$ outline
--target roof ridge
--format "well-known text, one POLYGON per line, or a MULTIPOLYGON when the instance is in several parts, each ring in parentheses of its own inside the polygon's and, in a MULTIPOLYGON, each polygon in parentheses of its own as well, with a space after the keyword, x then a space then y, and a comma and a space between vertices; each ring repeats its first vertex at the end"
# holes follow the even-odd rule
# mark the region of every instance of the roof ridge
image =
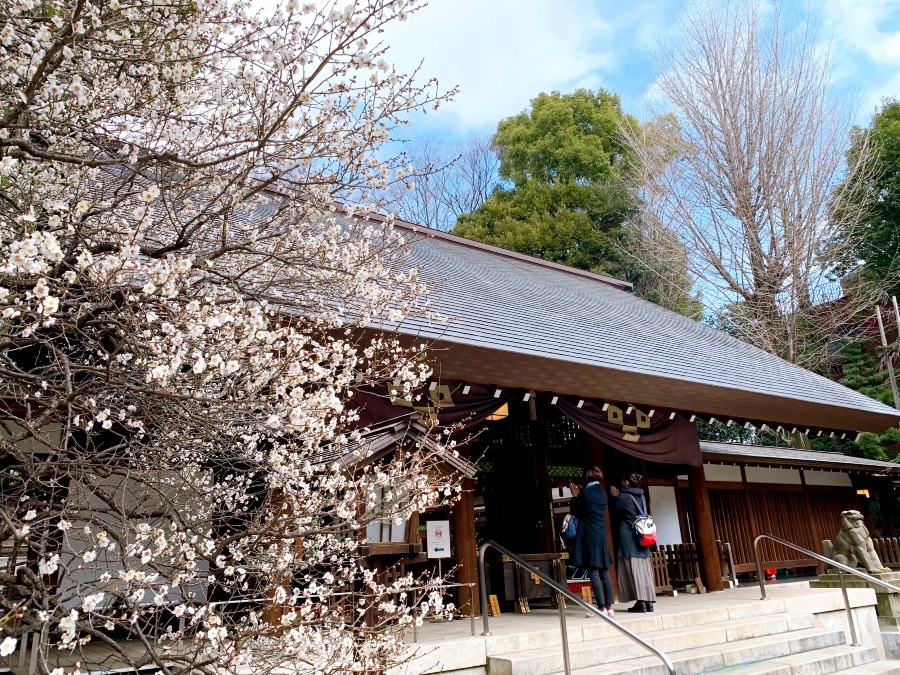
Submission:
MULTIPOLYGON (((399 219, 395 217, 392 221, 393 225, 420 235, 444 240, 459 245, 556 270, 598 281, 622 290, 630 290, 634 287, 631 282, 546 260, 466 238, 456 235, 399 219)), ((366 212, 365 214, 357 213, 357 216, 379 222, 387 222, 389 217, 373 212, 366 212)))
MULTIPOLYGON (((617 278, 572 267, 469 239, 400 219, 395 216, 388 216, 363 208, 356 209, 342 202, 335 201, 327 206, 346 213, 352 210, 352 217, 355 217, 381 223, 390 222, 394 225, 406 230, 425 236, 442 239, 463 246, 530 263, 598 281, 623 290, 633 290, 633 283, 617 278)), ((265 190, 281 196, 291 196, 290 190, 280 185, 268 185, 265 190)))

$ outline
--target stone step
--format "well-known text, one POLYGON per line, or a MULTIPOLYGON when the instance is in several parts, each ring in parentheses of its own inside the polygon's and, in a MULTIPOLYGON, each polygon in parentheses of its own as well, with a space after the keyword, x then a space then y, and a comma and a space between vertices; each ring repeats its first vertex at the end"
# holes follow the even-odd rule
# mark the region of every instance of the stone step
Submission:
MULTIPOLYGON (((770 617, 779 622, 782 616, 788 616, 782 602, 774 601, 749 606, 745 605, 707 610, 697 610, 678 613, 628 614, 624 611, 616 613, 615 620, 623 626, 643 637, 656 633, 669 634, 676 630, 685 629, 704 631, 712 627, 717 628, 744 620, 755 622, 770 617)), ((486 653, 490 656, 542 648, 559 648, 561 640, 558 626, 550 629, 538 631, 525 631, 502 635, 492 635, 485 641, 486 653)), ((584 621, 581 608, 569 608, 567 630, 570 645, 607 638, 622 638, 622 634, 602 618, 596 617, 584 621)))
POLYGON ((723 623, 728 621, 781 614, 786 612, 784 601, 778 600, 748 604, 740 604, 725 608, 719 608, 687 611, 675 613, 630 614, 623 610, 616 610, 615 619, 633 631, 641 634, 689 626, 698 626, 723 623))
POLYGON ((852 647, 845 644, 833 647, 795 654, 757 663, 730 668, 723 672, 736 675, 825 675, 831 673, 870 672, 874 673, 891 672, 880 667, 879 663, 893 665, 888 662, 877 662, 878 654, 875 647, 868 646, 852 647), (881 668, 877 670, 864 670, 873 667, 881 668), (863 670, 856 671, 857 667, 863 670))
MULTIPOLYGON (((802 621, 806 622, 813 621, 812 614, 785 613, 784 608, 776 605, 760 604, 757 608, 759 612, 744 611, 746 608, 733 608, 710 611, 703 610, 699 611, 665 615, 628 615, 624 613, 617 613, 615 617, 616 622, 643 637, 666 634, 670 635, 677 631, 700 631, 719 630, 727 626, 735 626, 735 631, 744 622, 767 624, 770 620, 773 625, 781 626, 776 630, 788 630, 786 623, 789 616, 792 622, 802 621)), ((570 643, 612 637, 621 636, 620 632, 603 619, 595 618, 583 624, 581 629, 570 630, 570 643)), ((492 654, 519 650, 514 648, 507 650, 492 650, 492 654)), ((810 624, 798 627, 810 627, 814 624, 810 624)), ((536 648, 545 644, 534 644, 536 648)))
MULTIPOLYGON (((768 661, 715 670, 693 670, 688 668, 681 662, 675 661, 677 675, 689 673, 719 673, 723 675, 825 675, 831 673, 839 673, 849 675, 895 675, 900 673, 900 662, 877 661, 877 652, 874 647, 860 647, 839 646, 803 653, 768 661)), ((625 675, 668 675, 668 671, 657 660, 656 664, 639 667, 634 664, 622 663, 612 667, 606 666, 574 670, 572 675, 611 675, 616 672, 625 675)))
MULTIPOLYGON (((775 632, 766 632, 763 619, 732 622, 720 627, 703 627, 641 635, 645 639, 665 651, 682 672, 704 672, 844 644, 844 632, 809 627, 809 620, 798 615, 777 625, 775 632), (746 637, 762 631, 764 636, 746 637), (734 640, 729 642, 729 630, 734 640)), ((572 670, 589 668, 598 673, 630 672, 648 674, 658 667, 660 673, 666 673, 658 658, 649 655, 646 649, 625 637, 591 640, 570 644, 570 662, 572 670)), ((542 648, 489 656, 488 671, 491 675, 547 675, 563 670, 563 658, 560 648, 542 648)))
POLYGON ((900 661, 878 661, 859 666, 843 671, 845 675, 900 675, 900 661))
POLYGON ((647 635, 651 644, 667 653, 683 650, 770 636, 781 636, 793 632, 816 627, 815 617, 810 614, 796 615, 780 614, 778 615, 729 621, 719 625, 695 626, 673 629, 647 635))
MULTIPOLYGON (((490 675, 546 675, 563 671, 563 655, 560 647, 523 650, 519 652, 488 656, 487 670, 490 675)), ((597 639, 578 643, 570 643, 569 648, 570 665, 573 670, 602 664, 643 657, 648 653, 644 647, 626 638, 617 637, 597 639)))
MULTIPOLYGON (((742 675, 825 675, 829 673, 840 673, 848 675, 900 675, 900 661, 878 661, 878 651, 873 647, 852 647, 844 645, 791 655, 771 660, 719 670, 696 671, 684 668, 684 664, 675 660, 675 673, 714 673, 742 675)), ((626 675, 668 675, 666 668, 661 665, 657 659, 655 665, 639 666, 627 663, 575 670, 572 675, 611 675, 617 672, 626 675)))
MULTIPOLYGON (((734 645, 728 644, 698 649, 689 649, 668 654, 679 674, 707 673, 725 670, 730 671, 776 657, 782 657, 809 651, 826 649, 844 643, 843 632, 818 629, 795 631, 790 635, 748 639, 734 645)), ((589 672, 593 675, 623 673, 639 675, 668 675, 668 671, 656 656, 648 656, 617 663, 609 663, 592 667, 589 672)))
POLYGON ((845 644, 846 638, 843 630, 807 629, 783 635, 769 636, 736 642, 723 645, 721 651, 723 667, 731 667, 816 650, 845 644))

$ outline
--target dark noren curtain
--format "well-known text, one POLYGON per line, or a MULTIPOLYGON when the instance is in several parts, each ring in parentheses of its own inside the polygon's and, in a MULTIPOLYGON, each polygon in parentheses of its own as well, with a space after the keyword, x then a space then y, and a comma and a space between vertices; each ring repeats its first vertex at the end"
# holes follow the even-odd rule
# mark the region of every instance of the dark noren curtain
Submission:
POLYGON ((628 406, 608 405, 606 410, 592 401, 584 401, 580 409, 573 399, 558 397, 557 406, 561 412, 587 432, 613 448, 629 455, 650 461, 673 464, 703 466, 696 426, 679 415, 671 419, 669 410, 656 409, 653 416, 649 417, 649 407, 643 410, 633 408, 629 413, 628 406))

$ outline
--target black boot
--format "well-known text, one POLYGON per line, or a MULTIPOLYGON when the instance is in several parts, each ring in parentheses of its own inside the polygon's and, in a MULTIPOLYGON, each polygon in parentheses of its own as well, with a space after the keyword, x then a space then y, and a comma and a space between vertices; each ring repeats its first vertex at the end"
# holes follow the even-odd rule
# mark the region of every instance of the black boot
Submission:
POLYGON ((647 612, 654 612, 655 610, 655 601, 645 601, 646 608, 647 612))
POLYGON ((635 605, 627 609, 627 612, 632 613, 645 613, 648 611, 646 602, 638 600, 635 605))

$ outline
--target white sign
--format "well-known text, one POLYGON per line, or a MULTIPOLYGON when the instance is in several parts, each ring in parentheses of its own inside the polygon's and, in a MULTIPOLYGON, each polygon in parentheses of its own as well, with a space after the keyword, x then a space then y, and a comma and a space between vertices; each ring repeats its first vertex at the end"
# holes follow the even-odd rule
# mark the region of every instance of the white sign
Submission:
POLYGON ((450 548, 450 525, 449 521, 428 521, 426 534, 427 556, 430 559, 434 559, 447 558, 451 557, 450 548))

